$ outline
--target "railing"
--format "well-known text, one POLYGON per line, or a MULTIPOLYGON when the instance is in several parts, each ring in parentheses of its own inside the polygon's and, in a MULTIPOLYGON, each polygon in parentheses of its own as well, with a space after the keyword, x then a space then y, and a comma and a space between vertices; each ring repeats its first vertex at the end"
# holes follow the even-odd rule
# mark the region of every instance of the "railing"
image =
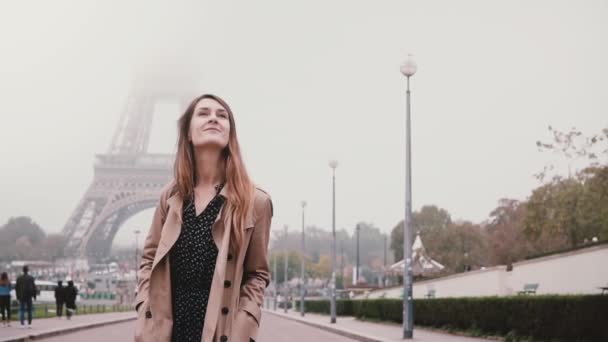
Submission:
MULTIPOLYGON (((102 304, 89 304, 83 305, 77 304, 75 315, 90 314, 105 313, 118 312, 135 311, 135 306, 130 304, 114 304, 110 305, 102 304)), ((56 305, 52 303, 47 303, 43 304, 37 304, 32 307, 32 317, 35 319, 57 317, 56 312, 56 305)), ((18 302, 17 305, 13 303, 10 308, 11 312, 11 320, 15 321, 19 319, 19 312, 20 308, 18 302)), ((64 317, 66 309, 64 304, 64 317)))

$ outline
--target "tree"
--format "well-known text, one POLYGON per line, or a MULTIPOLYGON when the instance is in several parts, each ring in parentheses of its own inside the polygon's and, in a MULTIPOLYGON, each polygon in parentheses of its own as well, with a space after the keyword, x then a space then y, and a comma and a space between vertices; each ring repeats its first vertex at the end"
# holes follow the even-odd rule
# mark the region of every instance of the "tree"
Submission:
MULTIPOLYGON (((553 142, 549 143, 537 142, 539 149, 558 153, 567 159, 569 168, 568 177, 564 178, 559 175, 554 175, 550 181, 534 190, 527 204, 527 212, 525 226, 525 232, 535 243, 541 251, 547 251, 567 245, 576 246, 596 236, 606 236, 607 217, 606 209, 608 201, 608 187, 606 183, 606 168, 608 168, 608 128, 604 128, 600 133, 590 136, 586 136, 580 131, 573 127, 569 132, 561 132, 548 126, 553 135, 553 142), (571 165, 577 161, 583 161, 588 164, 573 176, 571 170, 571 165)), ((543 182, 550 170, 554 169, 554 165, 549 165, 536 176, 543 182)))
POLYGON ((580 225, 577 219, 577 211, 580 197, 583 191, 583 186, 577 179, 565 179, 557 178, 550 183, 544 185, 534 190, 527 204, 527 214, 525 222, 525 231, 528 236, 534 240, 538 240, 542 237, 545 242, 544 246, 539 246, 543 251, 566 246, 559 246, 561 241, 565 241, 571 246, 575 246, 583 241, 585 236, 584 227, 580 225), (551 235, 557 238, 550 240, 551 235))
POLYGON ((439 208, 434 205, 424 205, 420 210, 413 215, 414 223, 416 230, 422 234, 426 234, 431 233, 436 231, 445 230, 452 222, 451 216, 445 209, 439 208))
MULTIPOLYGON (((361 222, 357 224, 359 228, 359 246, 360 266, 363 270, 364 267, 374 268, 373 260, 379 258, 383 259, 384 253, 384 235, 379 228, 370 223, 361 222)), ((352 260, 356 260, 356 243, 357 245, 356 227, 350 240, 350 244, 354 252, 352 260)))
POLYGON ((46 236, 45 232, 29 217, 21 216, 19 217, 11 217, 4 225, 0 227, 0 258, 5 260, 20 259, 29 259, 39 251, 34 246, 38 245, 46 236))
MULTIPOLYGON (((434 248, 434 241, 436 241, 437 235, 446 230, 448 226, 452 223, 451 217, 448 211, 433 205, 425 205, 418 211, 413 212, 412 216, 414 228, 414 234, 419 231, 424 242, 429 244, 427 250, 434 248)), ((403 259, 403 239, 404 221, 400 221, 391 231, 391 237, 390 248, 393 250, 395 262, 403 259)))
POLYGON ((608 240, 608 166, 602 167, 590 167, 582 171, 581 175, 581 179, 583 183, 583 189, 578 203, 577 218, 578 224, 586 228, 587 238, 597 237, 601 240, 608 240))
POLYGON ((65 237, 61 234, 49 234, 41 243, 40 249, 44 255, 46 255, 50 261, 54 261, 60 258, 65 258, 64 249, 66 242, 65 237))
POLYGON ((480 226, 468 221, 453 223, 444 230, 437 233, 432 249, 427 242, 427 248, 426 249, 428 256, 444 265, 447 268, 442 272, 447 273, 461 272, 465 270, 465 264, 468 269, 473 269, 488 265, 487 254, 487 245, 485 236, 483 230, 480 226))
POLYGON ((501 199, 496 207, 490 214, 490 219, 486 226, 486 230, 489 247, 489 252, 488 261, 493 265, 507 265, 523 259, 533 252, 533 247, 524 233, 526 213, 526 203, 511 199, 501 199))
MULTIPOLYGON (((608 127, 604 128, 601 132, 590 136, 586 136, 579 130, 573 127, 567 132, 563 132, 555 129, 549 125, 548 130, 552 133, 553 137, 552 142, 549 143, 537 141, 536 145, 540 151, 550 151, 559 154, 567 160, 568 168, 568 178, 572 177, 573 173, 571 169, 574 163, 578 162, 591 163, 582 167, 605 165, 608 163, 608 127)), ((550 173, 555 169, 555 165, 551 164, 544 167, 544 170, 535 175, 542 183, 550 173)))

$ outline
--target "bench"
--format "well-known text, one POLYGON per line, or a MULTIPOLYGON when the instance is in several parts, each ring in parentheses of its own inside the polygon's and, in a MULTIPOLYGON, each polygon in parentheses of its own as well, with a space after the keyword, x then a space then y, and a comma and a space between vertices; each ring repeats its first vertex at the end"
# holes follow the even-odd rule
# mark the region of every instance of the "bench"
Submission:
POLYGON ((518 290, 518 295, 535 294, 539 285, 538 283, 531 283, 529 284, 524 284, 523 290, 519 291, 518 290))
POLYGON ((603 296, 607 291, 608 293, 608 285, 605 286, 599 287, 597 288, 603 291, 601 293, 603 296))
POLYGON ((424 296, 427 298, 435 298, 436 290, 434 289, 430 289, 426 292, 428 293, 424 296))

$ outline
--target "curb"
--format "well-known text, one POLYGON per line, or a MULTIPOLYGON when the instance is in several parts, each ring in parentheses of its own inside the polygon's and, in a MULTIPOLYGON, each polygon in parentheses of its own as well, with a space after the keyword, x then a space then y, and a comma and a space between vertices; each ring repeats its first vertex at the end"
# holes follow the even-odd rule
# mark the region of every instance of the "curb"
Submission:
POLYGON ((298 318, 264 309, 263 312, 279 317, 301 323, 342 336, 359 341, 366 342, 385 342, 388 340, 381 339, 376 337, 354 332, 340 328, 318 323, 308 321, 304 319, 298 318))
POLYGON ((127 322, 127 321, 136 320, 137 317, 130 317, 128 318, 122 318, 114 320, 84 324, 76 326, 59 329, 43 331, 38 333, 30 333, 25 336, 13 337, 8 337, 5 339, 0 339, 0 342, 26 342, 34 340, 52 337, 75 332, 82 330, 120 323, 127 322))

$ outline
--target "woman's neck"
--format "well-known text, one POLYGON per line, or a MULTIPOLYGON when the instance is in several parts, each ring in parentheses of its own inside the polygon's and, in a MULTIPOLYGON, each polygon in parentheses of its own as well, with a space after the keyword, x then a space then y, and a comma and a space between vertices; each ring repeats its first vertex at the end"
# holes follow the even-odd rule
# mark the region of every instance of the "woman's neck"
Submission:
POLYGON ((221 159, 221 150, 201 149, 195 151, 196 154, 195 158, 196 176, 197 182, 194 187, 202 187, 215 186, 223 181, 223 176, 221 170, 222 163, 221 159))

